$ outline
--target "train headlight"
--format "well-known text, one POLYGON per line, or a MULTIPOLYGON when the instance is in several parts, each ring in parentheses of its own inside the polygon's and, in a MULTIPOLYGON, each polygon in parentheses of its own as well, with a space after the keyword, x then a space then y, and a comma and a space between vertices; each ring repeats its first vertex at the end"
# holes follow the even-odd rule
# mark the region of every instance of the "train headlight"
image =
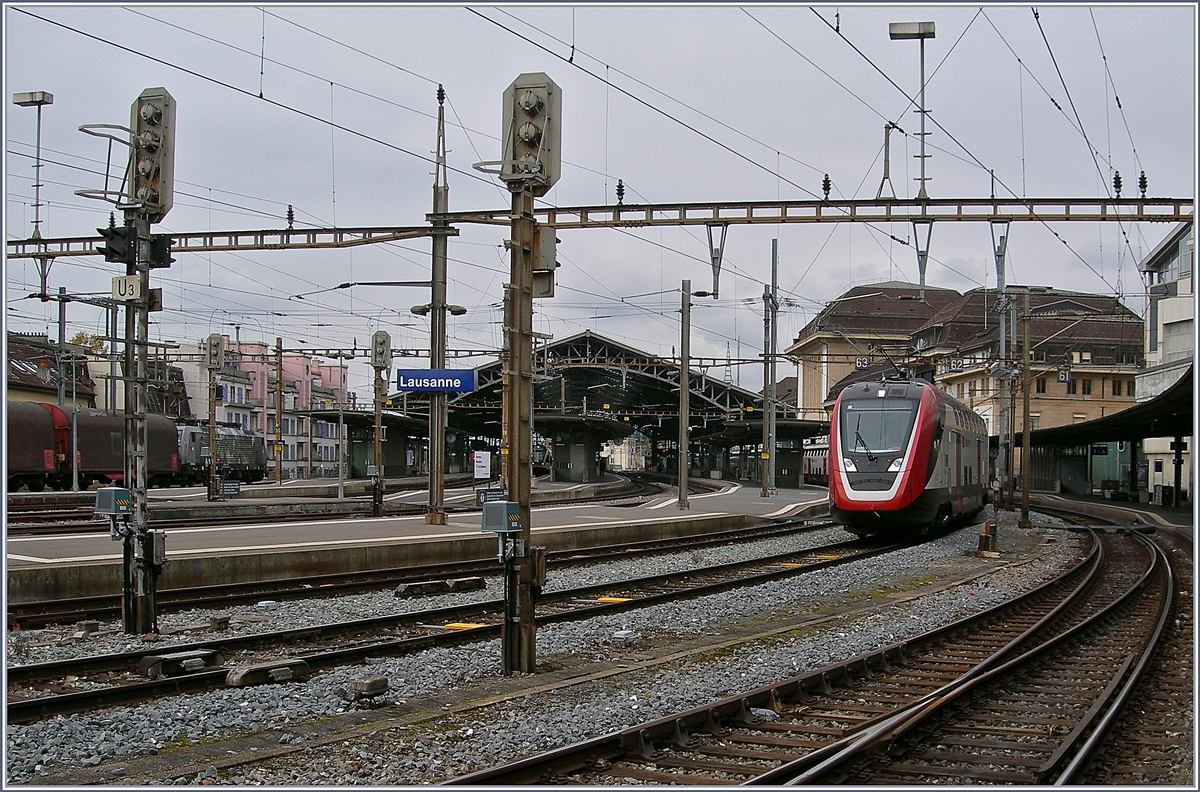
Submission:
POLYGON ((893 460, 890 464, 887 470, 889 472, 899 472, 901 469, 903 458, 901 457, 893 460))
POLYGON ((847 472, 857 472, 856 467, 852 460, 848 458, 843 458, 844 470, 847 472))

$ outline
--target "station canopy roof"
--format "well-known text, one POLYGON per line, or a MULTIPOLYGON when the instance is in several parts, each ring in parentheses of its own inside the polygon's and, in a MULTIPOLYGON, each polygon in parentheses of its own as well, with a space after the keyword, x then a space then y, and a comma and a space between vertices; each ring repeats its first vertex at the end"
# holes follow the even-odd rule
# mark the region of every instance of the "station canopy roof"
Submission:
MULTIPOLYGON (((651 437, 669 440, 678 436, 679 404, 679 359, 661 358, 589 331, 539 346, 534 350, 534 431, 573 428, 571 422, 562 423, 563 416, 586 417, 589 429, 612 440, 627 435, 636 429, 651 437)), ((710 375, 706 370, 689 369, 689 413, 695 439, 702 440, 701 431, 744 420, 749 415, 761 417, 762 395, 710 375)), ((449 424, 477 435, 496 437, 500 435, 502 391, 502 370, 500 361, 475 369, 476 391, 450 397, 449 424)))

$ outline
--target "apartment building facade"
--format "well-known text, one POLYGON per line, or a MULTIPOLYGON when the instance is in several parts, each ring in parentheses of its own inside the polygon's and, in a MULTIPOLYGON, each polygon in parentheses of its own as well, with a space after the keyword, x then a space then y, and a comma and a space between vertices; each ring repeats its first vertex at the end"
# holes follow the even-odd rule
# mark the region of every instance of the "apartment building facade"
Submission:
MULTIPOLYGON (((1145 368, 1138 373, 1137 396, 1139 401, 1151 399, 1175 384, 1195 362, 1194 227, 1192 223, 1180 223, 1137 265, 1144 281, 1147 311, 1145 327, 1145 368)), ((1148 438, 1143 445, 1147 468, 1147 485, 1152 493, 1155 486, 1174 486, 1176 453, 1172 446, 1173 438, 1148 438)), ((1188 449, 1181 454, 1180 478, 1184 491, 1191 493, 1191 437, 1183 439, 1188 449)))

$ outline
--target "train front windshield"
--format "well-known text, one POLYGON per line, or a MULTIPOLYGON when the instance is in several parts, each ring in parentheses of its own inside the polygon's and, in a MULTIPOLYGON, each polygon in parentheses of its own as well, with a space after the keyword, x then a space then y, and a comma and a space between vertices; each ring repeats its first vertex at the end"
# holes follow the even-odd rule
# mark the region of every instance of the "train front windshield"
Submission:
POLYGON ((910 436, 919 404, 919 400, 887 398, 868 398, 864 399, 844 400, 841 406, 840 439, 843 453, 856 453, 874 457, 880 454, 892 454, 903 451, 910 436))

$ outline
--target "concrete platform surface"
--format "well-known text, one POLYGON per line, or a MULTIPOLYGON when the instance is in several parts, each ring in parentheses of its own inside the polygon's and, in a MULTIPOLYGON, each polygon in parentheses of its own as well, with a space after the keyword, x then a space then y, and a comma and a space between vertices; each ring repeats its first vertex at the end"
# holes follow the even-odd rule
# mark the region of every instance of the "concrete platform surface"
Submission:
MULTIPOLYGON (((364 517, 166 529, 168 562, 158 583, 161 589, 322 573, 485 558, 496 554, 496 536, 482 533, 480 513, 449 514, 445 525, 426 525, 424 515, 372 518, 364 517)), ((676 499, 661 497, 641 505, 627 507, 580 504, 538 506, 532 512, 533 543, 555 550, 608 544, 633 538, 668 538, 718 529, 751 526, 803 512, 823 512, 828 493, 822 489, 785 490, 769 498, 738 484, 725 484, 719 492, 690 496, 688 510, 679 510, 676 499)), ((120 592, 121 545, 102 534, 10 538, 7 543, 7 593, 10 602, 120 592)), ((447 490, 447 497, 473 496, 473 488, 447 490)))

